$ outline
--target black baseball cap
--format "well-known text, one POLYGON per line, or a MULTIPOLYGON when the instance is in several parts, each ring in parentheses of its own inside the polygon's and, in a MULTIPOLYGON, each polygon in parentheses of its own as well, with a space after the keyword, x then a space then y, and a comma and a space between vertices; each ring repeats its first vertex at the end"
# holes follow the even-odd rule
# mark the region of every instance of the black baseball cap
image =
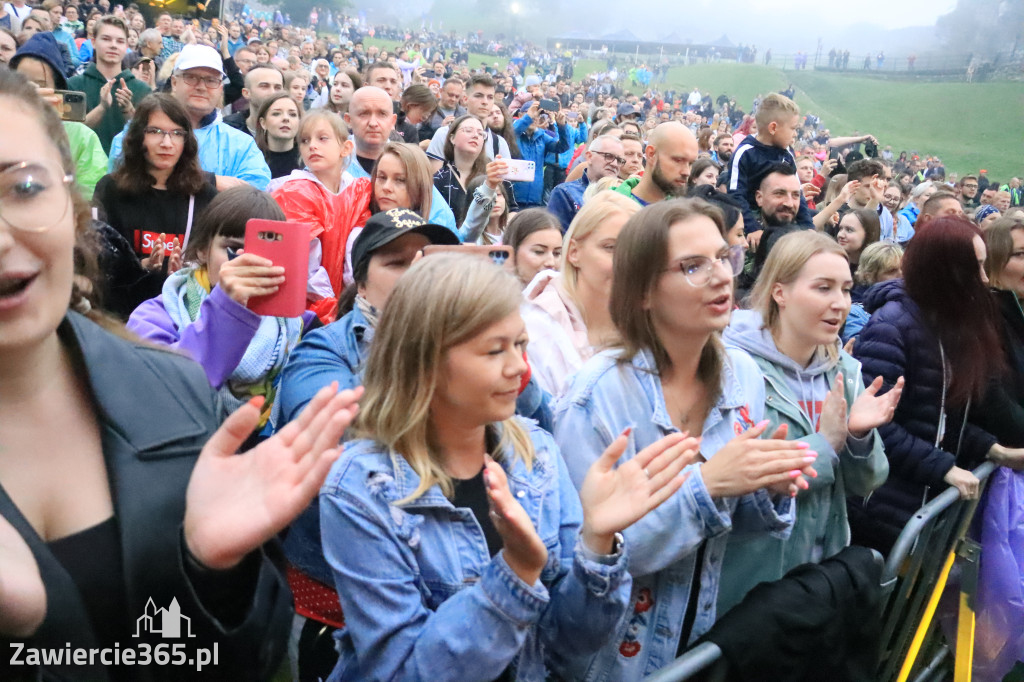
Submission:
POLYGON ((353 244, 351 261, 354 272, 358 272, 362 263, 368 260, 375 251, 406 234, 413 233, 421 234, 433 244, 440 245, 459 245, 460 241, 457 235, 447 227, 427 222, 421 215, 411 210, 402 208, 396 208, 380 212, 368 219, 363 229, 353 244))

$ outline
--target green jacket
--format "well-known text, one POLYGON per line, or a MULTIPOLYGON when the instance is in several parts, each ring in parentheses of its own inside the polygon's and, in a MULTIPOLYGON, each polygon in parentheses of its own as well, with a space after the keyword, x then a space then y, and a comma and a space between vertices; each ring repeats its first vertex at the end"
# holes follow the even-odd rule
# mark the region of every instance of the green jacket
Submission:
POLYGON ((797 496, 797 515, 789 538, 784 540, 767 534, 730 536, 723 562, 717 612, 722 614, 739 602, 758 582, 778 580, 794 566, 831 557, 850 544, 846 495, 868 496, 886 480, 889 468, 881 439, 875 431, 864 439, 849 438, 844 448, 837 454, 818 430, 799 401, 825 395, 839 371, 843 373, 847 406, 851 405, 864 390, 860 362, 841 350, 837 360, 830 360, 823 351, 798 375, 787 364, 796 365, 777 350, 769 332, 761 328, 761 316, 753 311, 736 311, 724 337, 726 344, 746 351, 754 359, 764 376, 766 393, 765 418, 770 420, 769 433, 782 424, 788 424, 788 439, 805 441, 819 455, 813 466, 818 477, 809 479, 810 488, 797 496), (797 396, 794 384, 811 389, 811 395, 797 396))
POLYGON ((64 122, 64 127, 69 140, 71 152, 75 162, 75 180, 86 200, 91 201, 97 183, 107 172, 108 159, 95 132, 83 123, 73 122, 64 122))
MULTIPOLYGON (((92 61, 83 73, 72 77, 68 81, 68 90, 85 92, 87 101, 87 110, 90 111, 100 104, 100 91, 107 81, 98 70, 96 64, 92 61)), ((109 154, 111 143, 113 139, 125 126, 126 121, 116 101, 108 108, 100 122, 99 126, 94 129, 100 140, 104 153, 109 154)), ((119 86, 119 80, 123 78, 126 84, 133 94, 133 103, 137 106, 142 99, 151 92, 150 88, 144 83, 136 79, 130 70, 124 70, 116 78, 116 86, 119 86)))

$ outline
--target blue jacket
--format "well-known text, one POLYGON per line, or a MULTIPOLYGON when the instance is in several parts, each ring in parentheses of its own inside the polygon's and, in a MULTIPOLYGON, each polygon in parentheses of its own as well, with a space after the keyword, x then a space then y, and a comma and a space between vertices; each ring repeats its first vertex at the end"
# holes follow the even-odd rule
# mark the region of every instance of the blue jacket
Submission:
POLYGON ((627 543, 615 555, 603 557, 590 553, 579 538, 582 508, 553 438, 538 427, 524 423, 536 452, 531 468, 508 450, 502 460, 512 492, 521 503, 548 549, 548 561, 537 584, 527 585, 510 570, 501 551, 491 558, 480 526, 470 509, 455 507, 436 484, 414 501, 398 502, 414 492, 420 480, 404 458, 369 440, 353 442, 333 467, 319 494, 324 552, 332 568, 347 626, 336 634, 340 656, 330 682, 392 680, 435 682, 496 679, 510 664, 519 682, 544 682, 551 672, 563 673, 571 658, 590 655, 607 641, 624 612, 631 582, 626 566, 627 543))
POLYGON ((902 528, 927 497, 932 497, 948 487, 943 478, 954 465, 971 468, 982 461, 996 440, 994 436, 966 421, 965 408, 946 404, 945 437, 936 445, 944 388, 948 389, 949 372, 944 372, 938 339, 925 322, 918 306, 906 293, 902 279, 879 283, 868 291, 864 305, 871 318, 862 330, 854 347, 854 355, 861 361, 865 384, 880 375, 884 378, 884 389, 892 386, 901 375, 905 377, 904 392, 891 422, 878 428, 891 466, 888 481, 868 499, 850 498, 849 513, 855 542, 887 552, 902 528))
MULTIPOLYGON (((297 417, 319 390, 336 380, 341 391, 361 385, 366 361, 375 332, 359 309, 355 308, 333 323, 307 333, 291 353, 281 375, 271 422, 276 426, 285 424, 297 417)), ((323 555, 320 539, 319 505, 315 502, 292 524, 284 542, 284 550, 289 560, 306 574, 328 585, 333 584, 331 574, 323 555)), ((517 400, 517 414, 536 420, 541 427, 550 431, 552 427, 551 397, 532 379, 517 400)))
POLYGON ((568 126, 564 124, 556 126, 556 132, 548 132, 539 128, 535 129, 531 137, 527 135, 527 130, 533 121, 529 115, 525 115, 514 121, 513 125, 522 159, 534 161, 536 170, 533 182, 514 182, 513 189, 517 203, 521 205, 541 205, 544 185, 543 169, 546 153, 561 154, 570 148, 570 138, 568 126))
MULTIPOLYGON (((203 120, 204 125, 193 130, 198 144, 200 166, 206 171, 216 175, 238 178, 261 190, 266 190, 271 178, 271 174, 264 157, 251 136, 223 123, 216 111, 203 120)), ((110 148, 108 168, 112 173, 122 155, 124 131, 115 136, 110 148)))
POLYGON ((583 196, 590 182, 586 170, 580 179, 559 184, 552 190, 547 207, 548 211, 556 216, 561 224, 563 234, 567 231, 572 221, 582 206, 583 202, 583 196))
MULTIPOLYGON (((771 166, 781 162, 796 168, 795 159, 791 150, 767 145, 757 140, 755 136, 749 134, 734 151, 731 161, 728 193, 738 200, 743 208, 745 230, 747 234, 763 229, 755 197, 761 181, 771 166)), ((812 215, 801 191, 800 206, 793 222, 802 225, 812 225, 812 215)))
MULTIPOLYGON (((912 202, 911 202, 897 213, 897 219, 895 229, 895 233, 887 240, 902 244, 909 242, 915 233, 914 226, 921 210, 912 202)), ((886 240, 885 235, 881 235, 881 239, 886 240)))
MULTIPOLYGON (((733 529, 787 536, 795 508, 791 498, 774 499, 764 490, 738 498, 712 498, 704 485, 700 464, 688 467, 690 476, 674 496, 624 531, 631 557, 629 567, 634 580, 631 606, 609 645, 575 669, 568 679, 607 682, 641 679, 667 665, 676 657, 695 572, 699 571, 696 618, 687 640, 691 642, 714 624, 720 572, 729 532, 733 529), (697 565, 700 547, 704 549, 703 564, 697 565)), ((617 351, 605 351, 591 358, 575 376, 570 388, 557 404, 555 437, 577 488, 582 482, 589 467, 626 427, 634 428, 622 462, 634 457, 638 451, 666 435, 677 431, 670 420, 652 355, 643 352, 624 365, 617 362, 617 351)), ((765 401, 764 381, 754 361, 743 351, 729 349, 722 373, 721 394, 704 424, 700 451, 708 460, 739 433, 762 420, 765 401)))
POLYGON ((552 153, 548 153, 545 158, 545 165, 555 165, 564 170, 566 169, 573 156, 575 149, 578 144, 585 143, 588 135, 588 130, 586 122, 580 119, 578 125, 574 127, 566 125, 569 135, 570 142, 567 150, 558 154, 552 153))

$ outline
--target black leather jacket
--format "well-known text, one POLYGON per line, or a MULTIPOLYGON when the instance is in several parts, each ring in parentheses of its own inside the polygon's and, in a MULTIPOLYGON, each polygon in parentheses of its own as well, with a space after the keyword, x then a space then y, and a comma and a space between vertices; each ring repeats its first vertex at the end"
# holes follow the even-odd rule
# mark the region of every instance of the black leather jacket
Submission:
MULTIPOLYGON (((168 607, 175 598, 183 615, 188 617, 195 638, 164 639, 157 635, 119 642, 122 649, 140 644, 184 643, 191 657, 197 647, 218 648, 218 663, 197 674, 194 666, 150 666, 127 668, 127 678, 138 680, 260 680, 270 678, 283 657, 292 617, 292 598, 282 571, 270 558, 277 548, 269 545, 247 557, 239 567, 223 574, 199 568, 185 553, 182 532, 187 484, 200 450, 225 417, 223 406, 197 363, 173 353, 132 343, 113 335, 77 313, 69 312, 58 331, 64 345, 80 356, 98 413, 103 449, 120 536, 127 608, 130 623, 143 614, 150 598, 158 609, 168 607)), ((0 513, 20 532, 36 558, 46 588, 48 612, 39 630, 24 645, 38 648, 99 647, 79 591, 68 574, 0 486, 0 513)), ((39 680, 109 680, 108 671, 96 661, 94 666, 46 666, 30 673, 39 680)), ((10 640, 0 641, 6 655, 0 656, 0 679, 24 679, 26 668, 4 670, 13 651, 10 640)), ((59 428, 60 416, 55 414, 54 426, 59 428)))

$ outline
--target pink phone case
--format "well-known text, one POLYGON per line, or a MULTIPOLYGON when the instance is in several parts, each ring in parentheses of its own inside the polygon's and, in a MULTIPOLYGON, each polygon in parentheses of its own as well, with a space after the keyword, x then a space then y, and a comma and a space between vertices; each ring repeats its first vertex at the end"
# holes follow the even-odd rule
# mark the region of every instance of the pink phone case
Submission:
POLYGON ((309 226, 304 224, 251 218, 246 224, 244 253, 251 253, 271 260, 275 266, 285 267, 285 282, 277 292, 271 295, 250 298, 247 308, 262 316, 289 317, 300 317, 306 306, 306 292, 308 276, 309 226))

